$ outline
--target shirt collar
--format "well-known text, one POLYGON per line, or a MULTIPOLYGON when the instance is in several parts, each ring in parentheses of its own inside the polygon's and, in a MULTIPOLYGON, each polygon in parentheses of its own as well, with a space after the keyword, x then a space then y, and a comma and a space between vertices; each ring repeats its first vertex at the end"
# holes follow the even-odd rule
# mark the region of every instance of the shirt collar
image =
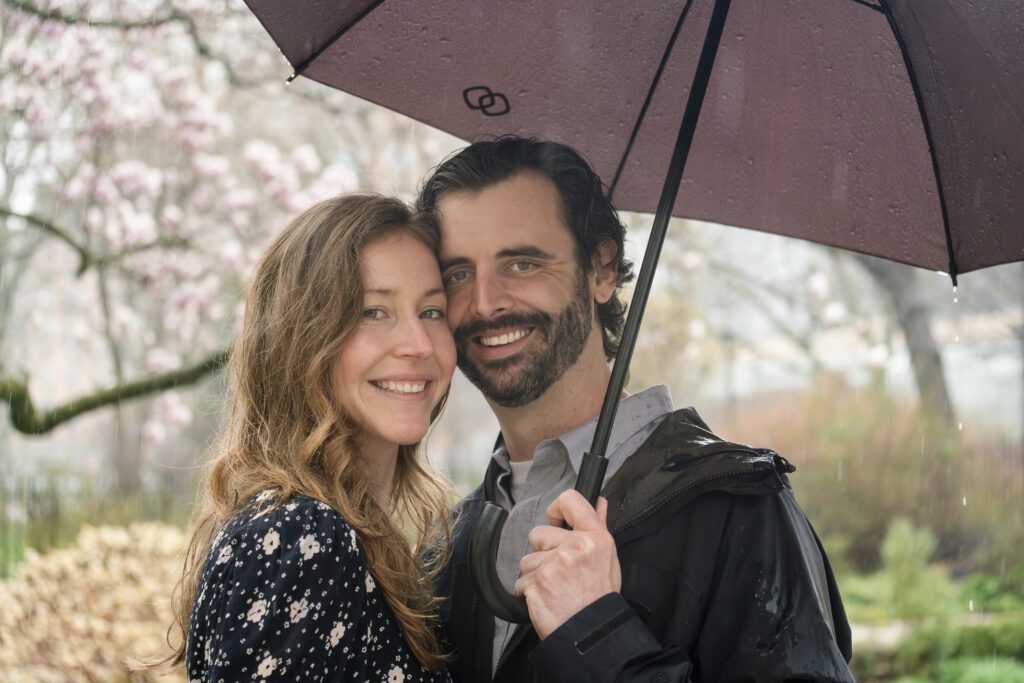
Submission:
MULTIPOLYGON (((605 455, 610 456, 633 435, 649 424, 654 419, 672 412, 674 408, 668 387, 663 384, 653 386, 620 400, 606 450, 605 455)), ((591 447, 597 424, 598 418, 596 417, 558 437, 540 442, 535 450, 534 455, 544 449, 560 444, 566 451, 574 471, 579 472, 584 452, 591 447)), ((509 471, 509 453, 500 434, 492 457, 504 472, 509 471)))

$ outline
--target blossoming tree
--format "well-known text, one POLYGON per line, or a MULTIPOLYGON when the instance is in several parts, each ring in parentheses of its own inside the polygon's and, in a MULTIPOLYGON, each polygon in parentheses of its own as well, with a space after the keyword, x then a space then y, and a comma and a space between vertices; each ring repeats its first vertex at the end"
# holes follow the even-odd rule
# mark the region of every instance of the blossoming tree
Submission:
POLYGON ((119 421, 126 400, 156 394, 143 430, 145 439, 156 442, 190 419, 190 408, 171 389, 199 381, 222 367, 237 312, 240 287, 268 237, 290 216, 320 198, 358 188, 411 194, 420 175, 451 143, 389 113, 306 82, 285 86, 286 65, 248 10, 237 0, 4 0, 0 26, 0 257, 0 400, 8 403, 10 424, 21 433, 42 434, 81 414, 112 405, 119 421), (83 365, 73 369, 46 361, 55 354, 74 354, 83 365))

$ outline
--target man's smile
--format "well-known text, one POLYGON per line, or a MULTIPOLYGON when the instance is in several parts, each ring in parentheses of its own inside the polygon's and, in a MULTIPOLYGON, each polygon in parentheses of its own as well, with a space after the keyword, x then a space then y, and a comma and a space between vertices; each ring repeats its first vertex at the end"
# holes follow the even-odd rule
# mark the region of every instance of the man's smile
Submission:
POLYGON ((533 328, 520 328, 515 330, 498 334, 482 335, 476 338, 479 343, 488 347, 494 347, 508 344, 523 338, 531 332, 533 328))

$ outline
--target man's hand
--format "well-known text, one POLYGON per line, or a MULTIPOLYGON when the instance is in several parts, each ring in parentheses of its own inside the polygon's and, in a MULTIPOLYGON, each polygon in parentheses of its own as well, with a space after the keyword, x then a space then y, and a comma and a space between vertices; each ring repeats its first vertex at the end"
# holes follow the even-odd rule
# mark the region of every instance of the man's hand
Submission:
POLYGON ((576 490, 567 490, 548 507, 547 514, 551 526, 538 526, 530 531, 529 540, 534 551, 520 560, 521 577, 515 583, 516 594, 525 596, 534 628, 542 639, 586 606, 610 592, 618 592, 621 587, 621 574, 614 541, 606 526, 607 500, 599 497, 596 511, 576 490), (561 528, 567 522, 573 530, 561 528))

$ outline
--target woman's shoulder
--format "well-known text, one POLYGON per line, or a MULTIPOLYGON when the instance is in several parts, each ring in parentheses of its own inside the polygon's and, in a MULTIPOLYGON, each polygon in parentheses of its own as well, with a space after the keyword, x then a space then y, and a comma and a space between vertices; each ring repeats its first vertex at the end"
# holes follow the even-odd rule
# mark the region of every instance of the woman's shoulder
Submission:
POLYGON ((330 558, 336 561, 350 561, 363 559, 355 529, 340 513, 326 503, 304 495, 294 495, 282 501, 272 491, 259 494, 248 501, 238 513, 227 522, 210 547, 210 560, 216 564, 232 564, 237 568, 247 560, 299 557, 301 561, 330 558))

